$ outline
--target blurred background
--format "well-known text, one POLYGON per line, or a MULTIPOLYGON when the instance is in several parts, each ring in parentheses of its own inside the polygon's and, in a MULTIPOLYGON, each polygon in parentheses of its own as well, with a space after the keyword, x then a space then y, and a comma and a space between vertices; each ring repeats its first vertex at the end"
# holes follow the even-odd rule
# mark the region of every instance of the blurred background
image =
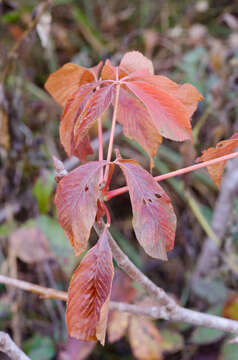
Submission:
MULTIPOLYGON (((66 291, 73 271, 80 259, 74 257, 72 249, 57 222, 54 201, 55 186, 52 154, 65 161, 68 170, 77 165, 75 159, 68 161, 59 140, 58 129, 61 110, 44 89, 44 84, 50 74, 67 62, 74 62, 88 68, 108 58, 116 65, 127 50, 139 50, 153 61, 156 74, 164 74, 176 82, 193 84, 205 97, 193 118, 194 142, 178 143, 164 140, 154 160, 153 174, 157 175, 193 164, 203 150, 230 136, 238 130, 238 2, 229 0, 93 0, 55 0, 19 47, 10 63, 8 56, 41 8, 43 2, 31 0, 0 0, 0 7, 0 261, 0 274, 66 291)), ((238 320, 238 229, 236 188, 231 193, 232 172, 238 163, 233 160, 229 164, 220 193, 205 170, 164 181, 162 185, 171 197, 178 219, 175 249, 169 253, 169 261, 165 263, 149 258, 138 245, 131 227, 131 210, 128 193, 114 199, 109 202, 112 218, 112 232, 118 243, 136 265, 157 284, 162 287, 184 306, 238 320)), ((105 347, 67 339, 64 317, 65 304, 58 301, 41 299, 35 294, 0 285, 0 329, 9 333, 17 344, 34 360, 132 359, 153 360, 153 356, 140 357, 140 342, 125 330, 125 336, 117 338, 113 332, 113 323, 105 347)), ((153 323, 160 333, 160 341, 145 338, 140 341, 146 347, 160 346, 162 360, 238 360, 238 345, 227 345, 227 335, 220 331, 194 327, 187 324, 158 321, 153 323)), ((114 299, 122 301, 139 301, 144 295, 142 289, 118 272, 113 292, 114 299)), ((136 143, 124 137, 119 127, 116 141, 123 156, 136 158, 145 168, 149 169, 149 158, 136 143)), ((97 156, 97 127, 90 130, 95 152, 91 159, 97 156)), ((113 188, 125 184, 119 171, 114 177, 113 188)), ((107 137, 111 111, 104 115, 104 130, 107 137)), ((92 232, 90 245, 94 244, 97 236, 92 232)), ((116 327, 122 327, 122 319, 116 319, 116 327)), ((0 352, 0 359, 8 358, 0 352)))

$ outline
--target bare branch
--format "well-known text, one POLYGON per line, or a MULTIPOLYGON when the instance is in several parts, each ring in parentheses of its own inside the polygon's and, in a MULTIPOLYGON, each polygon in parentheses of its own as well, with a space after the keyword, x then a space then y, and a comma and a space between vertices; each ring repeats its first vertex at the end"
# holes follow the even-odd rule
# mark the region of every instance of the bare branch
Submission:
MULTIPOLYGON (((149 294, 152 294, 161 305, 143 306, 111 301, 110 304, 110 309, 125 312, 152 317, 155 319, 162 319, 190 323, 197 326, 202 326, 217 329, 236 334, 238 334, 238 322, 220 317, 186 309, 176 304, 173 299, 169 297, 166 293, 152 282, 132 264, 126 255, 122 256, 123 252, 118 248, 117 244, 113 244, 121 251, 115 257, 121 256, 120 262, 122 269, 126 271, 131 276, 135 276, 135 280, 141 283, 145 287, 149 294), (173 308, 169 307, 175 303, 173 308)), ((37 285, 16 279, 10 278, 6 276, 0 275, 0 283, 7 285, 14 286, 21 289, 39 294, 44 298, 49 298, 67 301, 67 293, 62 291, 37 285)))
POLYGON ((233 203, 238 189, 238 160, 234 160, 233 162, 228 163, 227 167, 227 171, 223 179, 220 192, 217 201, 215 209, 213 215, 212 224, 212 228, 220 244, 216 244, 211 238, 207 237, 204 242, 201 253, 198 259, 196 269, 195 268, 193 279, 207 274, 214 265, 216 261, 219 250, 219 245, 221 245, 222 240, 225 233, 226 229, 230 216, 232 212, 233 203))
POLYGON ((10 357, 10 359, 15 360, 30 360, 30 358, 22 352, 22 350, 18 348, 18 347, 12 340, 8 334, 4 332, 0 332, 0 350, 10 357))
POLYGON ((20 38, 14 45, 11 49, 9 53, 8 52, 7 60, 5 68, 2 73, 2 81, 4 84, 11 70, 12 65, 15 59, 17 59, 17 54, 23 42, 35 28, 37 25, 44 12, 48 10, 49 7, 53 4, 54 0, 46 0, 46 1, 38 6, 38 10, 36 16, 33 18, 25 32, 24 32, 20 38))

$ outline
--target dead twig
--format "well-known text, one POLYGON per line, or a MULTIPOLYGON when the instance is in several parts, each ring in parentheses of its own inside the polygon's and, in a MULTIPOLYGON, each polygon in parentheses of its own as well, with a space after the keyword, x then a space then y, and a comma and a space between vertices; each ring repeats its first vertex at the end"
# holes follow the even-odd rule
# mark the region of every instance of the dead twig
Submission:
POLYGON ((12 340, 8 334, 4 332, 0 332, 0 350, 10 357, 10 359, 15 360, 30 360, 30 358, 26 355, 22 351, 12 340))
POLYGON ((38 6, 38 10, 36 15, 31 21, 28 27, 19 39, 13 46, 9 52, 7 58, 6 65, 2 73, 2 83, 4 84, 6 81, 8 77, 12 67, 13 63, 17 58, 17 55, 20 48, 25 39, 29 36, 32 31, 34 30, 45 11, 47 11, 49 7, 53 4, 54 0, 46 0, 46 1, 38 6))

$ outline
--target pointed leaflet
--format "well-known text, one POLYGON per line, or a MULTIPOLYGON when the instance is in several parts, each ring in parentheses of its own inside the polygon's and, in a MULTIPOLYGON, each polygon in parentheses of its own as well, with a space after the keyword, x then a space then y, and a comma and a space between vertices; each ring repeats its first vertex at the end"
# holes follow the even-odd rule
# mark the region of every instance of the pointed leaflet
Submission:
POLYGON ((74 140, 76 148, 81 141, 83 137, 86 135, 93 124, 104 112, 112 102, 114 94, 114 85, 110 85, 99 89, 91 96, 84 109, 76 121, 74 128, 74 140))
POLYGON ((109 301, 113 276, 113 270, 112 255, 108 240, 109 237, 107 228, 105 229, 94 247, 90 249, 73 275, 72 279, 69 286, 66 319, 68 331, 71 336, 85 341, 92 340, 99 340, 103 345, 104 343, 109 301))
POLYGON ((162 354, 162 350, 161 346, 162 338, 158 330, 152 321, 144 317, 132 316, 130 320, 129 329, 129 341, 132 348, 132 352, 137 360, 163 360, 162 354))
POLYGON ((94 162, 90 162, 75 169, 62 179, 58 184, 55 199, 56 209, 57 207, 58 222, 64 230, 68 239, 71 243, 75 250, 76 256, 86 249, 87 243, 91 229, 94 223, 97 210, 97 200, 100 193, 98 183, 99 185, 100 172, 106 161, 96 161, 94 162))
POLYGON ((124 89, 120 89, 119 102, 118 106, 117 119, 123 126, 123 131, 126 136, 136 141, 146 150, 150 157, 154 157, 162 141, 162 137, 161 136, 153 124, 151 118, 143 104, 136 98, 132 96, 126 91, 124 89))
POLYGON ((181 85, 178 84, 168 78, 164 76, 160 76, 157 75, 153 76, 144 76, 143 80, 157 86, 162 90, 163 90, 181 102, 185 107, 190 117, 191 116, 197 108, 198 102, 204 99, 203 98, 203 97, 196 88, 192 85, 188 83, 181 85))
POLYGON ((115 161, 121 168, 125 176, 129 188, 129 192, 131 200, 133 213, 133 225, 136 236, 139 242, 149 256, 167 261, 167 256, 166 251, 170 250, 174 247, 174 243, 176 224, 176 217, 169 198, 162 188, 161 188, 150 174, 142 168, 133 160, 120 160, 115 161))
POLYGON ((189 114, 184 105, 174 97, 158 87, 152 84, 150 84, 144 81, 128 81, 126 84, 129 89, 135 94, 146 107, 150 115, 155 126, 161 135, 167 138, 178 141, 181 141, 192 138, 192 133, 189 114))
POLYGON ((132 52, 127 52, 123 57, 120 63, 120 68, 129 74, 135 71, 147 69, 152 75, 154 71, 152 62, 141 53, 138 51, 130 51, 132 52))
POLYGON ((64 109, 61 119, 60 126, 60 139, 63 146, 68 156, 74 155, 80 158, 85 158, 89 154, 93 152, 90 145, 89 138, 85 134, 86 138, 82 141, 84 145, 84 149, 82 149, 82 146, 75 146, 74 137, 74 129, 77 118, 79 117, 87 103, 90 97, 92 96, 94 88, 99 84, 97 83, 91 83, 82 86, 69 98, 64 109), (83 156, 79 156, 80 154, 80 150, 84 150, 82 151, 83 156))
POLYGON ((65 107, 67 101, 80 86, 89 82, 95 81, 95 76, 94 71, 90 71, 90 69, 85 68, 72 63, 67 63, 57 71, 50 75, 45 85, 46 90, 49 92, 56 102, 65 107))
MULTIPOLYGON (((204 162, 210 160, 227 155, 233 152, 238 146, 238 133, 235 133, 230 139, 219 142, 216 146, 216 148, 210 148, 204 151, 203 150, 202 156, 197 160, 204 162)), ((226 161, 222 161, 218 163, 207 167, 210 175, 214 182, 217 186, 219 189, 224 169, 225 169, 226 161)))

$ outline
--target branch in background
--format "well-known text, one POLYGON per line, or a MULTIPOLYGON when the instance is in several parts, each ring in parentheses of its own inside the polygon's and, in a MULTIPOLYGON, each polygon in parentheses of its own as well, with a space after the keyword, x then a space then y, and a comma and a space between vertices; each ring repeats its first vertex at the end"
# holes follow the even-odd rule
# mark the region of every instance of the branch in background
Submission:
POLYGON ((25 39, 29 36, 32 31, 34 30, 43 14, 47 11, 52 4, 53 4, 54 0, 46 0, 46 1, 38 6, 38 10, 36 15, 31 21, 28 27, 17 42, 13 46, 8 54, 5 68, 2 73, 2 80, 3 84, 5 83, 10 72, 14 61, 15 60, 17 59, 17 55, 20 48, 25 39))
POLYGON ((218 245, 209 237, 205 239, 200 255, 197 262, 196 268, 194 272, 193 279, 197 278, 204 275, 207 275, 216 262, 219 251, 219 247, 221 244, 223 236, 224 236, 229 219, 232 212, 233 204, 235 198, 238 190, 238 160, 234 160, 233 162, 228 163, 226 174, 224 176, 222 183, 221 189, 217 200, 215 209, 213 213, 213 217, 211 226, 218 240, 218 245))
POLYGON ((30 358, 23 353, 12 340, 8 334, 4 332, 0 332, 0 351, 1 351, 7 355, 11 360, 30 360, 30 358))
MULTIPOLYGON (((152 282, 131 263, 127 256, 121 251, 113 239, 111 238, 110 243, 113 244, 114 253, 116 253, 115 257, 120 263, 121 268, 142 285, 147 291, 150 294, 160 303, 160 305, 144 306, 111 301, 110 304, 110 309, 125 312, 152 317, 155 319, 162 319, 190 323, 197 326, 202 326, 221 330, 232 333, 238 334, 238 322, 213 315, 205 314, 195 311, 186 309, 176 304, 174 300, 167 295, 163 290, 158 287, 152 282)), ((65 292, 54 289, 48 288, 5 276, 0 275, 0 283, 7 285, 14 286, 21 289, 39 294, 43 297, 67 301, 67 293, 65 292)))

